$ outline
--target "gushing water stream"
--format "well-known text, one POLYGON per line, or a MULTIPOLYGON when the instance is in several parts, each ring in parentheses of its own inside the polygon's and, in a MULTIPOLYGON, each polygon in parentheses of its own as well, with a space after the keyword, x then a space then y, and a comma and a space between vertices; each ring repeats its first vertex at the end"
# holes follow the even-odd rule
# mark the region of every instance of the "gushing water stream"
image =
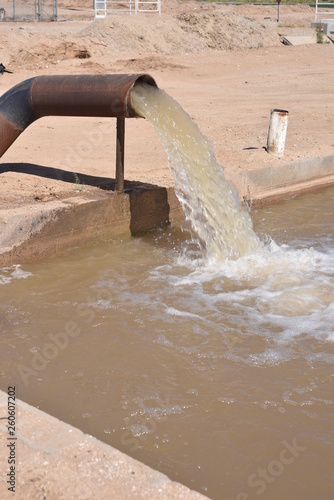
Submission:
POLYGON ((201 241, 206 247, 207 257, 217 260, 230 259, 235 259, 253 252, 260 248, 261 244, 252 228, 252 223, 248 212, 241 207, 237 193, 226 180, 221 166, 217 163, 211 143, 202 134, 197 126, 177 102, 162 90, 140 82, 134 88, 131 95, 133 105, 137 112, 151 122, 159 136, 171 162, 176 184, 176 192, 186 214, 201 241))

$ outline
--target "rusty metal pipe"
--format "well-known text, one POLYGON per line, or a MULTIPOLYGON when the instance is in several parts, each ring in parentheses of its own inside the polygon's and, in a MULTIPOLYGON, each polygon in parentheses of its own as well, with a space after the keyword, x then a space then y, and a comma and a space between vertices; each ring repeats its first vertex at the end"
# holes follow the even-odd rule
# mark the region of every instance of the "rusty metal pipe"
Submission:
POLYGON ((132 106, 131 97, 131 89, 138 82, 144 82, 153 86, 157 86, 153 78, 146 74, 118 74, 114 75, 63 75, 39 76, 26 80, 15 86, 0 97, 0 158, 21 133, 34 121, 44 116, 68 116, 121 117, 125 118, 138 116, 132 106))

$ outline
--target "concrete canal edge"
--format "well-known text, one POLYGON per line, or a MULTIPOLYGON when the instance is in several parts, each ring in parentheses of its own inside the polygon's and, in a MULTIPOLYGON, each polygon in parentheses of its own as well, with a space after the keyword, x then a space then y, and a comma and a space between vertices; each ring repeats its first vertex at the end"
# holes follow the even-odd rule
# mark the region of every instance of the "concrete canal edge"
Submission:
POLYGON ((3 418, 8 415, 8 395, 0 390, 0 433, 1 437, 0 458, 0 490, 2 499, 13 498, 13 491, 8 490, 11 479, 15 487, 14 497, 19 500, 60 500, 100 498, 118 500, 156 499, 167 500, 204 500, 208 498, 192 490, 179 483, 172 481, 165 475, 160 473, 87 434, 19 400, 15 399, 15 436, 10 436, 8 430, 8 421, 3 418), (12 467, 11 472, 8 460, 14 460, 12 467))
MULTIPOLYGON (((49 258, 76 247, 114 238, 119 236, 134 235, 161 225, 182 221, 184 217, 183 212, 173 189, 146 184, 128 183, 131 187, 122 194, 96 188, 66 198, 20 204, 12 207, 0 208, 0 267, 26 263, 49 258)), ((299 161, 286 163, 278 158, 275 162, 260 168, 242 169, 238 171, 225 171, 226 178, 237 188, 240 199, 250 205, 259 205, 281 200, 302 192, 334 184, 334 154, 325 157, 305 158, 299 161)))
POLYGON ((332 185, 334 184, 334 155, 305 158, 298 161, 291 161, 287 163, 282 159, 278 159, 270 165, 255 169, 244 169, 239 172, 233 172, 230 176, 227 172, 227 179, 234 185, 238 192, 241 199, 249 205, 258 206, 280 201, 301 193, 332 185))
POLYGON ((73 248, 122 236, 128 236, 138 234, 160 225, 165 225, 173 221, 179 221, 183 219, 183 212, 172 188, 166 188, 144 184, 132 189, 129 193, 117 194, 112 191, 95 190, 78 196, 32 204, 25 204, 0 211, 0 267, 26 263, 52 257, 73 248))

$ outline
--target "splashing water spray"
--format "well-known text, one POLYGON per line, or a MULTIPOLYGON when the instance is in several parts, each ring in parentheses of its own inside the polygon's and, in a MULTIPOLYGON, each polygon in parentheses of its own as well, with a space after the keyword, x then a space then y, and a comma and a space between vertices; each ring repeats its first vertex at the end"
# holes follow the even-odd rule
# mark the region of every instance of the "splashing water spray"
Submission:
POLYGON ((198 127, 178 103, 162 90, 143 83, 137 83, 134 87, 131 95, 133 107, 138 114, 146 118, 151 122, 159 137, 168 156, 175 179, 176 193, 183 207, 186 216, 206 249, 207 257, 215 260, 236 259, 252 253, 261 248, 262 244, 253 230, 251 219, 247 210, 242 207, 237 193, 233 187, 228 183, 224 175, 222 166, 217 163, 212 145, 207 138, 203 136, 198 127))

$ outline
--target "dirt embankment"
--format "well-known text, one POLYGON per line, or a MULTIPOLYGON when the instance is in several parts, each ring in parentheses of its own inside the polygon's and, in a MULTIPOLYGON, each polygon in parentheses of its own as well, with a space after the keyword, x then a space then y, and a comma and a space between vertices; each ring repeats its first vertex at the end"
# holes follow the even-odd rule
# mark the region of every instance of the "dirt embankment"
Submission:
POLYGON ((237 50, 276 46, 280 45, 280 35, 289 29, 310 30, 310 23, 315 13, 309 6, 284 6, 284 24, 278 25, 276 21, 276 6, 241 6, 202 4, 195 2, 178 2, 174 0, 167 0, 163 4, 163 15, 147 14, 136 15, 116 14, 104 19, 94 20, 94 13, 86 1, 80 2, 76 10, 70 9, 67 1, 59 3, 59 18, 65 22, 51 23, 1 23, 0 38, 0 61, 10 70, 27 70, 31 72, 45 70, 56 72, 57 66, 67 70, 89 69, 95 72, 102 72, 114 70, 121 57, 132 53, 137 57, 147 57, 147 63, 154 54, 153 68, 157 66, 157 56, 172 56, 210 52, 237 50))
MULTIPOLYGON (((102 20, 89 22, 86 26, 80 27, 80 20, 74 30, 63 25, 56 29, 54 23, 48 23, 49 29, 43 29, 39 23, 23 23, 18 27, 13 24, 9 30, 3 22, 0 37, 1 44, 0 56, 3 63, 10 69, 27 69, 32 70, 47 69, 64 61, 89 59, 96 64, 96 69, 101 71, 110 70, 108 59, 116 54, 133 53, 144 56, 148 54, 170 55, 199 53, 205 51, 219 51, 276 46, 280 44, 278 33, 273 27, 270 15, 274 13, 272 8, 262 13, 262 20, 256 20, 257 11, 249 7, 245 16, 241 9, 222 6, 202 6, 196 3, 188 3, 181 8, 177 3, 174 10, 169 2, 168 12, 161 16, 147 15, 128 16, 118 14, 102 20), (15 36, 11 36, 11 31, 15 31, 15 36)), ((310 7, 308 7, 302 11, 308 15, 310 7)), ((80 17, 77 11, 76 18, 80 17)))

